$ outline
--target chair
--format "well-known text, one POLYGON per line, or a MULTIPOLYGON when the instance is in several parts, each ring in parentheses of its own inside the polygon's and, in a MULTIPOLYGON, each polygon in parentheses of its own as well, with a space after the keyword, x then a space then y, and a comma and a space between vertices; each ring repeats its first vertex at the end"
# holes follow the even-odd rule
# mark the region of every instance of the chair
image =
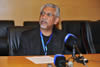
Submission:
POLYGON ((85 29, 85 23, 88 21, 76 20, 71 20, 69 21, 66 20, 62 21, 62 28, 63 32, 67 35, 67 33, 71 33, 75 35, 79 38, 78 43, 78 48, 80 49, 81 53, 89 53, 89 52, 86 41, 85 38, 86 40, 85 35, 86 35, 85 32, 86 34, 85 29))
POLYGON ((86 25, 87 37, 88 43, 92 54, 93 53, 100 53, 100 38, 99 40, 100 36, 100 21, 89 21, 86 25))
POLYGON ((34 28, 38 27, 39 25, 39 21, 24 21, 24 26, 30 26, 34 28))
POLYGON ((10 27, 8 31, 9 31, 8 37, 10 38, 8 39, 9 45, 9 55, 12 56, 16 56, 16 51, 18 50, 20 43, 20 39, 22 32, 28 30, 32 29, 32 27, 28 27, 20 26, 16 26, 14 27, 10 27))
POLYGON ((8 28, 14 26, 14 21, 12 20, 0 20, 0 55, 3 56, 7 56, 8 54, 8 47, 9 49, 8 40, 8 36, 7 38, 8 32, 8 28))

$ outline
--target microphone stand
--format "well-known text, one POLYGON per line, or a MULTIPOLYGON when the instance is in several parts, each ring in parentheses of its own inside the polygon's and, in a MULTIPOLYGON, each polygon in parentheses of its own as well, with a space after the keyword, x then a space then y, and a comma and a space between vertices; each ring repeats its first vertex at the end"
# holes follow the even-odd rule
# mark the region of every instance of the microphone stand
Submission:
POLYGON ((73 51, 72 56, 74 59, 76 51, 75 49, 75 45, 73 45, 73 51))
POLYGON ((73 45, 73 52, 72 56, 75 61, 79 63, 81 63, 87 67, 89 67, 85 64, 88 63, 88 60, 85 58, 84 57, 76 45, 73 45), (76 48, 79 54, 78 58, 77 56, 76 58, 75 53, 74 51, 76 51, 74 49, 76 48))
MULTIPOLYGON (((73 57, 68 58, 68 62, 70 58, 71 59, 72 58, 74 62, 75 60, 76 62, 84 64, 86 67, 89 67, 85 64, 88 63, 88 60, 83 57, 79 49, 78 49, 76 41, 75 40, 72 42, 73 48, 72 52, 73 50, 72 56, 73 57), (75 57, 76 51, 77 50, 79 54, 78 58, 76 55, 75 57)), ((65 44, 66 42, 70 36, 71 37, 72 37, 76 39, 78 38, 74 35, 70 33, 68 34, 67 35, 64 40, 65 44)))
POLYGON ((85 64, 88 63, 88 60, 85 58, 84 57, 78 48, 77 45, 74 44, 73 46, 73 50, 71 51, 73 51, 72 56, 73 57, 68 58, 68 61, 72 58, 74 63, 75 60, 77 63, 81 63, 87 67, 89 67, 85 64), (74 55, 76 54, 76 49, 78 51, 79 55, 79 56, 74 55))

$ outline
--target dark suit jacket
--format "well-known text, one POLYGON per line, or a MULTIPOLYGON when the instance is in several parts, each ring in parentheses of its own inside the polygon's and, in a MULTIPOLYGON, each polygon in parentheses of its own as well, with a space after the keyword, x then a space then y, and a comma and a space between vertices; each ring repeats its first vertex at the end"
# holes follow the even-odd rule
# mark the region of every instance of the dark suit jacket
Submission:
MULTIPOLYGON (((40 34, 40 28, 35 28, 37 29, 33 29, 28 31, 23 32, 22 34, 20 47, 17 53, 17 55, 44 55, 44 53, 41 41, 40 34)), ((64 34, 61 32, 63 31, 57 30, 55 27, 53 31, 53 36, 49 44, 47 45, 48 49, 47 54, 50 55, 59 54, 63 54, 64 52, 64 34)), ((67 52, 68 54, 70 53, 68 52, 67 52)))

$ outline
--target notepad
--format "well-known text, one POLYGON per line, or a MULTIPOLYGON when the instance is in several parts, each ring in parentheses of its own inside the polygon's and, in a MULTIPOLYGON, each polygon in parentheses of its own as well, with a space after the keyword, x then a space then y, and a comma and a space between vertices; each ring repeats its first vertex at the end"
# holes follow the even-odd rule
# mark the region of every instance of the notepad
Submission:
POLYGON ((36 64, 42 64, 53 63, 54 59, 53 57, 47 56, 35 56, 33 57, 26 57, 26 58, 36 64))

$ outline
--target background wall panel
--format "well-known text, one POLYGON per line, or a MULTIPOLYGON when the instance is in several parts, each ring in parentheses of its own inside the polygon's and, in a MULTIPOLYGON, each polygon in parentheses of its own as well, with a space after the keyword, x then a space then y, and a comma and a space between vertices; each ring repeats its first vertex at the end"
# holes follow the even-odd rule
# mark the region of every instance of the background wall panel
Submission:
POLYGON ((61 9, 61 20, 100 20, 100 0, 0 0, 0 20, 15 20, 15 24, 18 25, 23 25, 23 21, 38 21, 40 12, 40 7, 44 4, 49 3, 53 3, 58 5, 61 9))

